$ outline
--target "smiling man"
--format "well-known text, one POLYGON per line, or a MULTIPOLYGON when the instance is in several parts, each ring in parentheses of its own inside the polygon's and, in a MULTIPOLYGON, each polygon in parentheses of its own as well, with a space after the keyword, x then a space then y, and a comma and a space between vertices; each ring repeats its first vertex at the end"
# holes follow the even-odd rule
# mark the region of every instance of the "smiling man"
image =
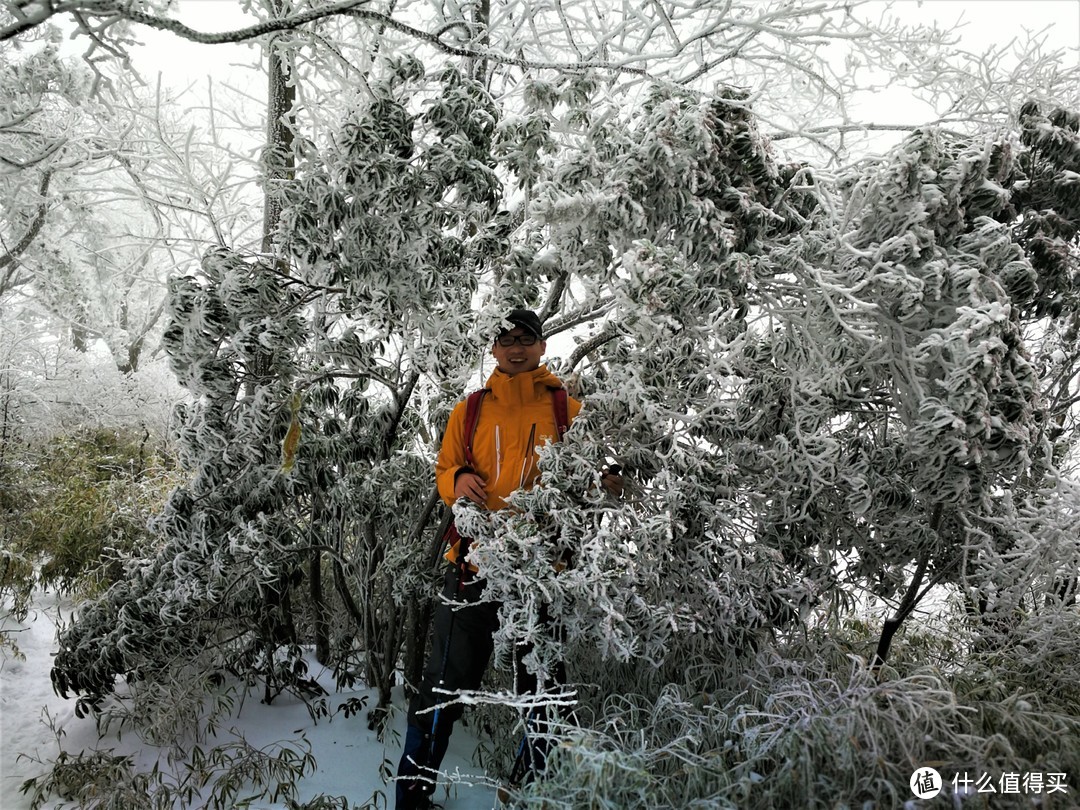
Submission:
MULTIPOLYGON (((540 363, 546 347, 542 322, 533 311, 515 308, 504 319, 509 326, 495 336, 491 350, 497 364, 484 389, 456 406, 450 417, 435 468, 440 497, 450 506, 463 497, 490 510, 503 509, 513 491, 531 488, 539 476, 537 449, 548 441, 558 441, 582 407, 578 401, 566 395, 561 381, 540 363)), ((437 774, 454 724, 464 711, 462 705, 453 701, 452 692, 478 689, 493 650, 493 635, 498 627, 498 603, 481 600, 485 582, 467 562, 468 539, 455 540, 446 556, 450 564, 444 578, 443 598, 436 604, 431 651, 418 692, 410 704, 404 750, 398 770, 396 810, 430 807, 437 774)), ((515 656, 516 686, 522 693, 536 690, 536 678, 521 665, 519 656, 515 656)), ((543 751, 529 751, 525 778, 543 767, 543 751)), ((618 494, 622 481, 616 474, 602 477, 603 487, 618 494)))
POLYGON ((501 332, 493 341, 492 352, 498 366, 488 380, 471 440, 472 463, 467 459, 465 430, 467 402, 459 403, 451 415, 436 466, 436 476, 440 494, 448 505, 463 497, 491 509, 503 508, 509 495, 518 489, 531 487, 537 475, 536 448, 549 440, 556 441, 580 410, 580 402, 566 397, 567 425, 557 426, 553 392, 563 388, 563 383, 540 362, 546 348, 541 321, 531 310, 518 309, 509 313, 505 319, 514 327, 501 332))

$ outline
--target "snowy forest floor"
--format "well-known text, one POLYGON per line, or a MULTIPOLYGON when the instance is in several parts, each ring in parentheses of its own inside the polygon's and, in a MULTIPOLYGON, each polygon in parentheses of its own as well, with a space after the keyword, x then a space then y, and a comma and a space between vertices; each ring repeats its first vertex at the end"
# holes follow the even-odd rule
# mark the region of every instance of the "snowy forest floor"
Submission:
MULTIPOLYGON (((24 780, 45 773, 59 752, 57 734, 62 735, 60 744, 70 755, 97 750, 133 756, 138 770, 150 769, 157 760, 166 768, 166 750, 145 743, 131 730, 99 736, 94 718, 76 718, 74 699, 64 700, 53 692, 50 677, 58 614, 69 620, 73 605, 50 594, 39 594, 27 621, 17 624, 10 617, 0 619, 26 659, 18 660, 7 651, 0 655, 0 809, 27 810, 31 799, 19 791, 24 780)), ((327 700, 331 716, 314 720, 303 702, 283 693, 270 706, 260 702, 258 693, 251 693, 220 726, 218 742, 241 737, 257 748, 282 744, 303 750, 304 739, 317 763, 317 770, 298 785, 298 801, 306 801, 320 794, 347 798, 353 806, 389 807, 394 785, 385 783, 379 769, 383 761, 396 768, 405 722, 404 701, 400 689, 395 689, 391 729, 384 742, 366 727, 366 711, 347 717, 334 711, 347 699, 368 697, 369 706, 375 706, 376 692, 361 688, 336 693, 332 673, 311 660, 309 673, 330 693, 327 700)), ((456 730, 443 769, 454 777, 455 784, 441 786, 435 798, 449 810, 487 810, 495 805, 495 787, 488 778, 470 763, 477 741, 465 727, 456 730)), ((255 802, 251 808, 270 810, 287 807, 284 802, 255 802)), ((43 809, 57 808, 61 801, 53 796, 43 809)))

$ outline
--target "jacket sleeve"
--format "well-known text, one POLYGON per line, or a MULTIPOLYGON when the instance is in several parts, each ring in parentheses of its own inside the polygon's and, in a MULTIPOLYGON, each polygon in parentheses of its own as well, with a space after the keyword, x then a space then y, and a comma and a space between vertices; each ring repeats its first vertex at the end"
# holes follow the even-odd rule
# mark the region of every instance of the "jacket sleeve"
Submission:
POLYGON ((436 464, 436 482, 440 496, 448 506, 455 502, 454 489, 456 476, 463 468, 468 470, 464 448, 464 432, 465 402, 457 404, 452 412, 445 431, 436 464))

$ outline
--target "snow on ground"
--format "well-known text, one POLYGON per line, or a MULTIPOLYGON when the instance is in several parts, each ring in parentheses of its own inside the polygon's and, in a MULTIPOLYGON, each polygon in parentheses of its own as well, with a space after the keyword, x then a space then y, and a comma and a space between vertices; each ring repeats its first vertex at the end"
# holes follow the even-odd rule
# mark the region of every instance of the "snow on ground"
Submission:
MULTIPOLYGON (((131 730, 99 738, 93 718, 76 718, 73 700, 64 700, 53 693, 49 676, 58 614, 69 620, 72 606, 50 594, 38 594, 34 609, 22 625, 0 617, 0 627, 10 630, 26 661, 17 660, 8 652, 0 653, 0 809, 27 810, 31 800, 19 790, 25 779, 44 773, 59 751, 55 730, 61 734, 63 748, 70 754, 98 749, 120 755, 133 755, 140 766, 149 768, 157 758, 164 762, 161 750, 143 743, 131 730)), ((275 744, 295 745, 305 738, 317 763, 317 770, 299 785, 300 802, 321 794, 333 797, 345 796, 354 805, 363 805, 380 792, 392 797, 393 785, 385 783, 379 769, 383 762, 396 769, 405 722, 404 701, 399 688, 394 694, 393 733, 387 735, 385 744, 366 726, 365 711, 347 718, 342 714, 314 721, 302 701, 282 694, 269 706, 261 704, 256 694, 237 707, 234 715, 221 723, 223 737, 232 729, 257 748, 275 744)), ((435 798, 448 810, 490 810, 495 804, 495 785, 470 763, 477 741, 465 728, 456 729, 443 769, 456 777, 455 784, 440 788, 435 798)), ((313 662, 311 673, 331 693, 327 699, 332 711, 349 698, 368 696, 370 707, 376 703, 375 691, 360 689, 335 693, 332 674, 313 662)), ((284 803, 256 802, 252 810, 282 810, 284 803)), ((44 810, 56 808, 60 801, 54 796, 44 810)), ((379 801, 378 807, 392 806, 392 802, 379 801)))

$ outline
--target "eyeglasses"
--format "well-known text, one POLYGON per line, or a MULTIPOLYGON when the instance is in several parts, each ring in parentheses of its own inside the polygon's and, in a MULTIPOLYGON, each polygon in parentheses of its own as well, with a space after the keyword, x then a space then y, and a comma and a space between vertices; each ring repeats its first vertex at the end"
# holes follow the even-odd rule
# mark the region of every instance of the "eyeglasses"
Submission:
POLYGON ((504 334, 499 336, 496 340, 499 346, 506 348, 513 346, 516 342, 525 347, 531 347, 537 343, 538 338, 531 334, 512 335, 508 334, 504 334))

